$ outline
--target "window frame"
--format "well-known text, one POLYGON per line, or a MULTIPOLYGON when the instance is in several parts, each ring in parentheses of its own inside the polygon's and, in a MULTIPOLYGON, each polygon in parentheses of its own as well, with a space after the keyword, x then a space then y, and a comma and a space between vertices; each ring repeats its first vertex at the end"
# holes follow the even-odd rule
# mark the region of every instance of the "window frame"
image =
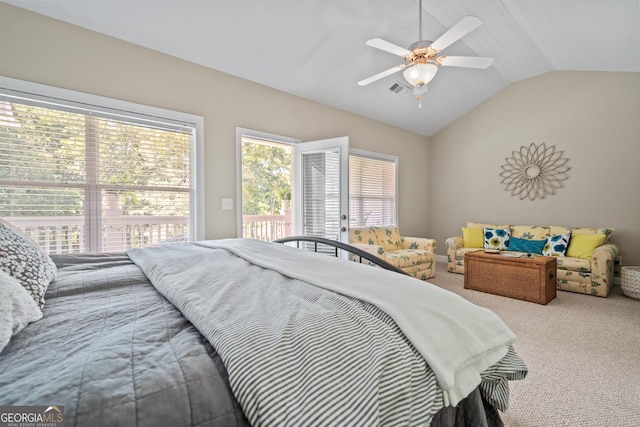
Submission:
POLYGON ((193 199, 193 216, 191 220, 193 227, 193 240, 204 240, 204 143, 204 118, 200 116, 91 94, 7 77, 0 75, 0 89, 15 96, 22 96, 54 105, 59 109, 66 106, 71 109, 77 108, 101 114, 123 118, 133 123, 146 124, 161 124, 165 128, 189 126, 195 129, 195 134, 193 138, 192 161, 194 177, 193 199))

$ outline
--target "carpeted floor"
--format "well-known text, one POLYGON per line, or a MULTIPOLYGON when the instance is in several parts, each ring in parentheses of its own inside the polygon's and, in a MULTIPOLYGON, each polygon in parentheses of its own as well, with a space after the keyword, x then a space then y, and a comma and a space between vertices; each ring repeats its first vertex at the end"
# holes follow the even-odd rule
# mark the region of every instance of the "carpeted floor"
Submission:
POLYGON ((501 415, 507 427, 587 426, 604 426, 609 427, 640 426, 640 301, 625 297, 618 285, 607 298, 558 291, 556 298, 545 306, 480 292, 463 289, 464 276, 447 272, 446 263, 438 262, 436 276, 428 281, 434 284, 454 292, 475 304, 486 307, 497 313, 519 337, 514 347, 530 369, 526 380, 511 382, 510 409, 501 415))

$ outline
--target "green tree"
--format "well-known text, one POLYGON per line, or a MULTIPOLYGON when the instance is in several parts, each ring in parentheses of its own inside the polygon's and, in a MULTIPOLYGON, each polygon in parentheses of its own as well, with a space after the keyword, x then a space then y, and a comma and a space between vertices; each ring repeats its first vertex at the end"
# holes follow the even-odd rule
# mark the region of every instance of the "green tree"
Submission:
POLYGON ((84 216, 84 184, 95 182, 100 185, 117 186, 124 214, 169 215, 188 215, 188 192, 159 191, 126 189, 127 186, 152 187, 158 186, 185 189, 189 188, 191 134, 148 127, 115 120, 24 104, 4 102, 4 109, 9 108, 11 119, 0 120, 0 216, 84 216), (67 184, 67 187, 41 185, 37 183, 67 184), (86 176, 97 167, 97 177, 86 176))
POLYGON ((268 144, 249 142, 244 141, 242 145, 242 179, 243 215, 262 215, 279 214, 282 199, 290 199, 291 191, 291 150, 286 147, 268 144))

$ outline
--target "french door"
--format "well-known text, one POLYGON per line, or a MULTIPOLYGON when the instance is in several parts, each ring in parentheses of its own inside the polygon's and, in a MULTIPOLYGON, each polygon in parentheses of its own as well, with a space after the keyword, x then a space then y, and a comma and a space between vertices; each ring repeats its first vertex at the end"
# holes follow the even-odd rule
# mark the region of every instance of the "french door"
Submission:
POLYGON ((349 156, 349 137, 340 137, 330 139, 300 143, 295 145, 294 152, 294 174, 293 199, 295 204, 294 213, 294 224, 295 234, 316 237, 321 237, 348 243, 348 178, 349 156))

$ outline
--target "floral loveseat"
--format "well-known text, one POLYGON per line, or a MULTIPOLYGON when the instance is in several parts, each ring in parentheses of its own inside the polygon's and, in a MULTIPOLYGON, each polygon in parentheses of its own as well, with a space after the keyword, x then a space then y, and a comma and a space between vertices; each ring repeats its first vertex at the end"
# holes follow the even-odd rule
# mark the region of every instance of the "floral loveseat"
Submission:
POLYGON ((456 273, 464 274, 464 253, 471 251, 484 250, 484 242, 472 242, 475 230, 487 228, 501 230, 508 229, 511 241, 518 242, 519 248, 527 248, 526 252, 537 253, 538 248, 557 257, 557 289, 604 297, 608 295, 613 285, 614 260, 618 253, 618 247, 609 241, 610 234, 615 230, 607 228, 580 228, 553 226, 499 225, 476 223, 467 223, 466 227, 462 229, 463 236, 450 237, 446 240, 448 260, 448 271, 456 273), (563 256, 553 250, 554 242, 559 242, 560 252, 567 251, 563 256), (464 241, 465 235, 469 237, 466 245, 464 241))
POLYGON ((412 276, 422 280, 426 280, 435 276, 435 255, 436 241, 432 239, 400 236, 399 232, 397 227, 368 227, 349 229, 349 244, 381 258, 412 276))

